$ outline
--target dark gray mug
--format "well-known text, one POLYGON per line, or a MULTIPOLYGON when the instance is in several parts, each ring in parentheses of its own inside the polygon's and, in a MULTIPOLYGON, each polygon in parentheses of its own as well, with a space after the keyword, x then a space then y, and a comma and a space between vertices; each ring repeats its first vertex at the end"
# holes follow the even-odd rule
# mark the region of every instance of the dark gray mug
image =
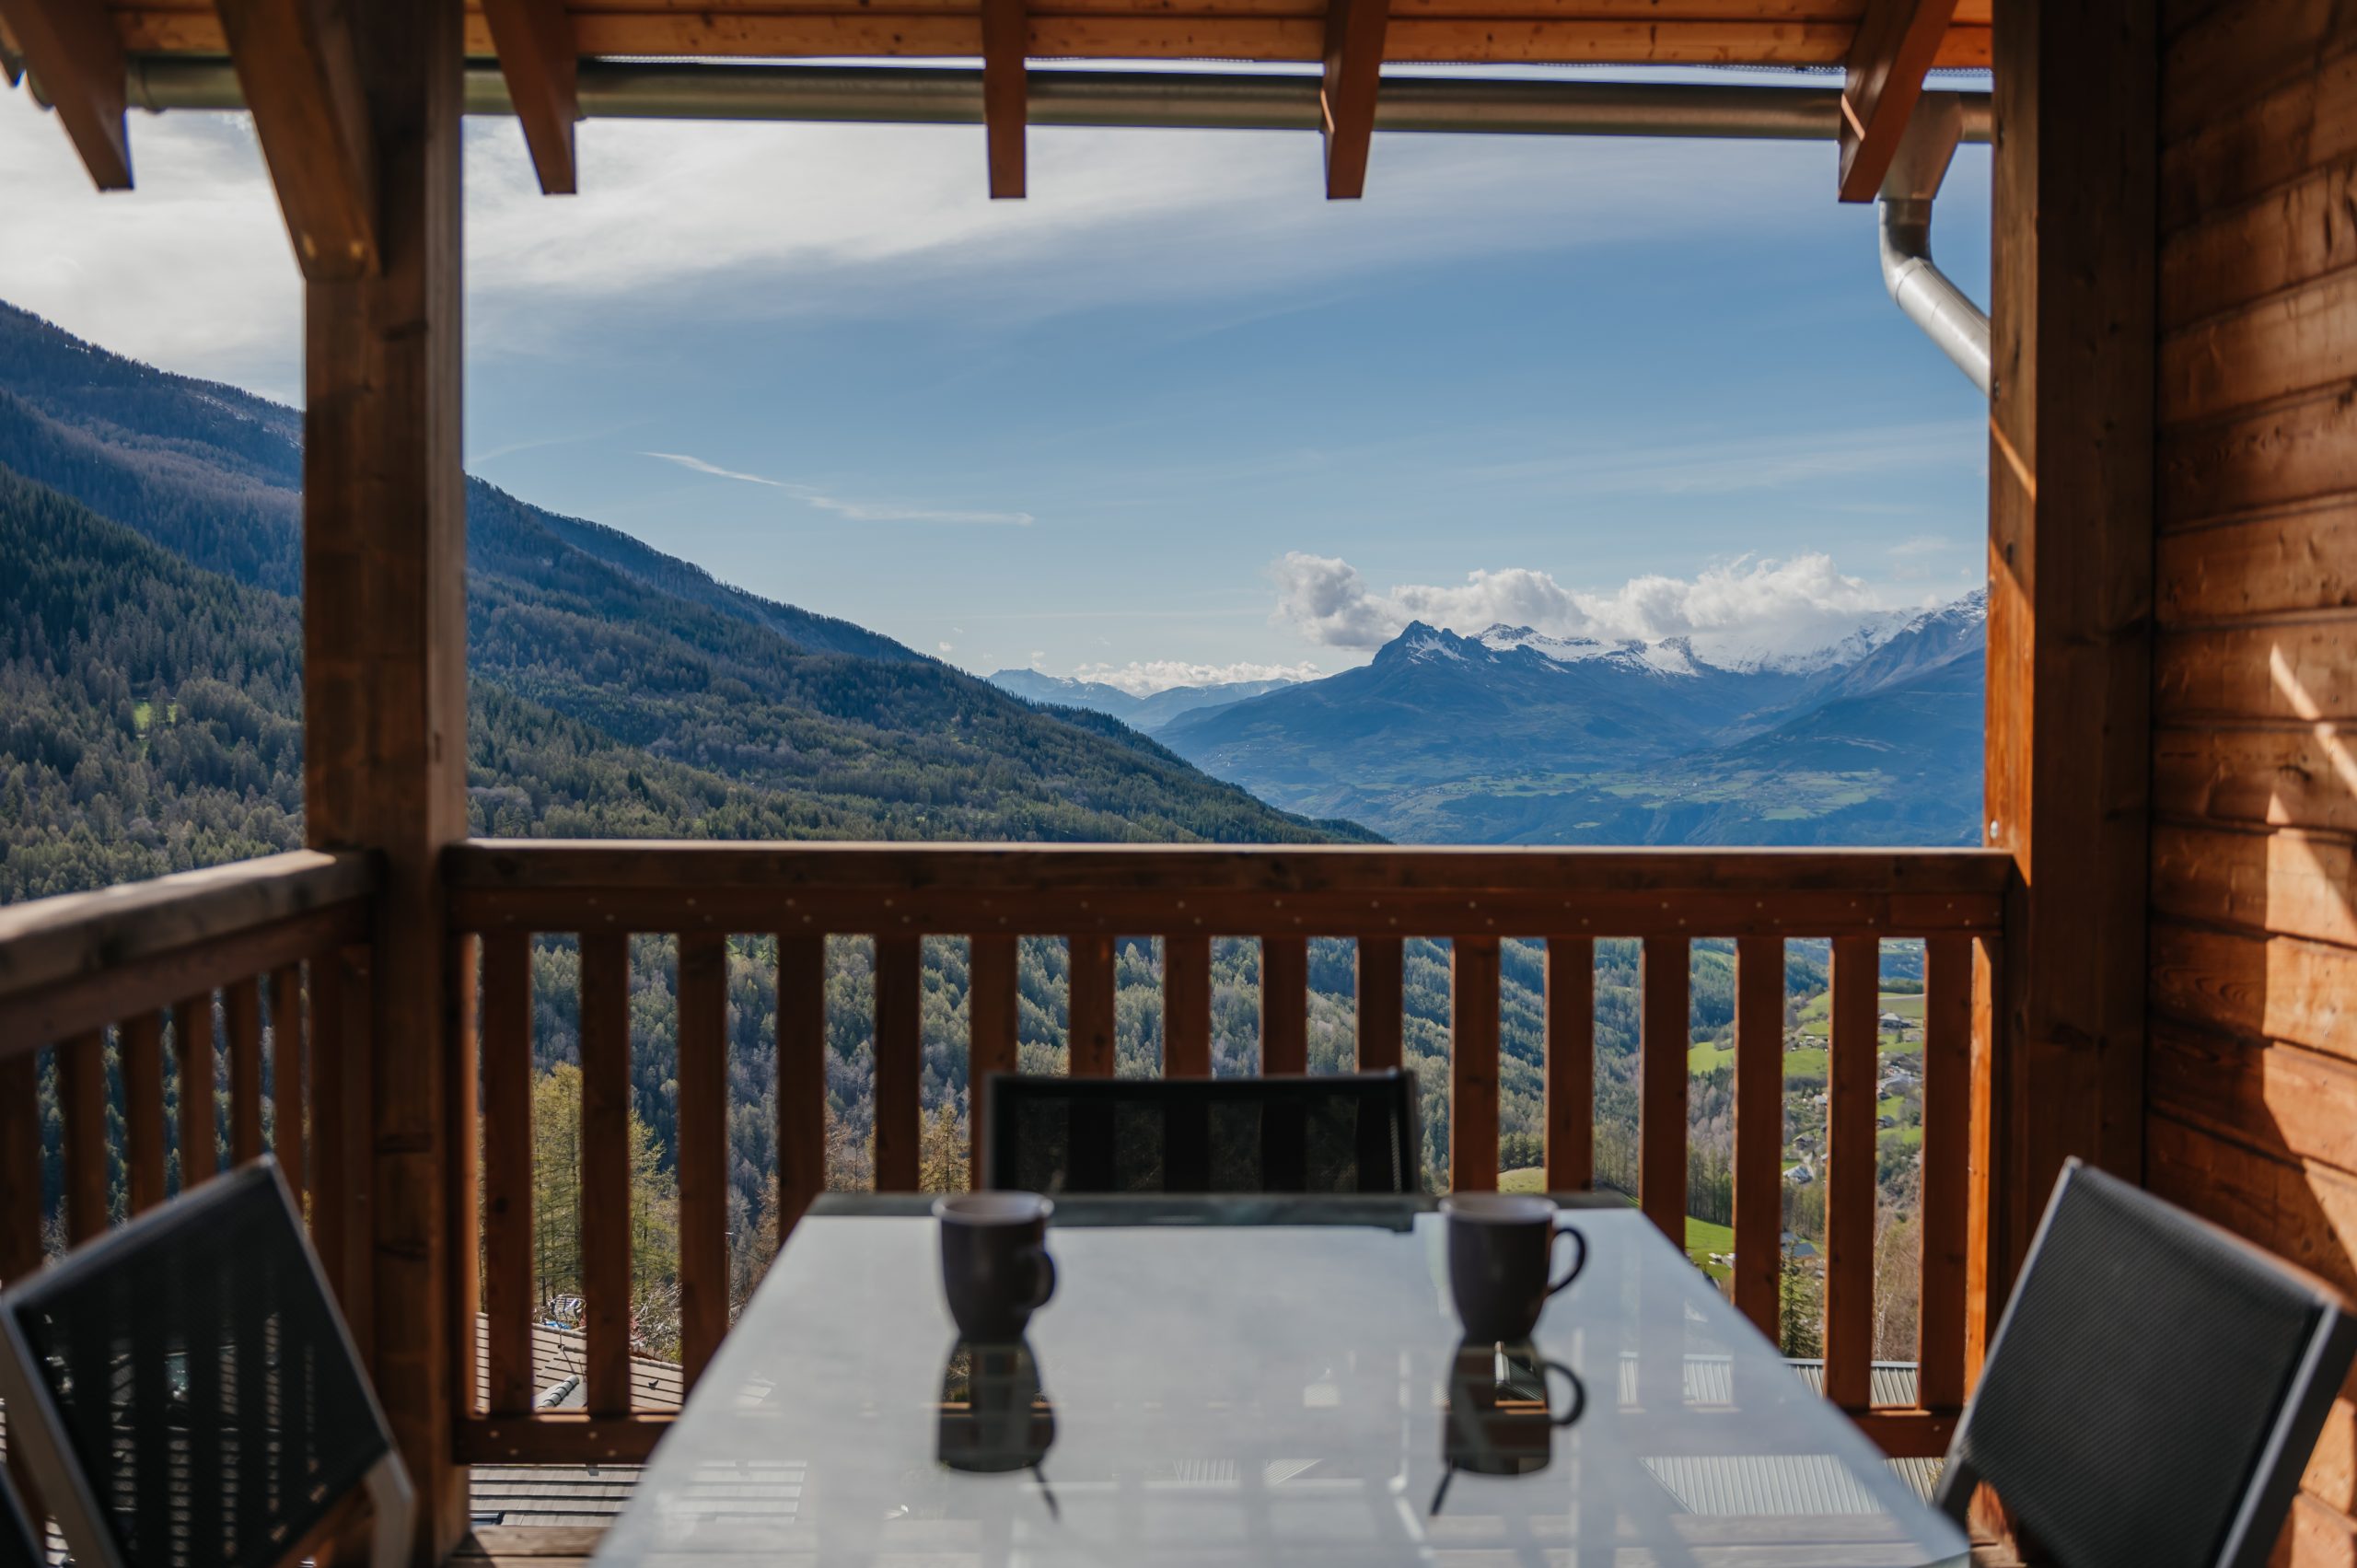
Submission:
POLYGON ((1469 1342, 1520 1342, 1531 1336, 1547 1299, 1568 1286, 1585 1265, 1587 1246, 1575 1229, 1557 1226, 1557 1206, 1542 1196, 1475 1192, 1450 1195, 1440 1204, 1446 1222, 1451 1291, 1469 1342), (1559 1278, 1549 1278, 1555 1239, 1568 1235, 1577 1249, 1573 1263, 1559 1278))
POLYGON ((949 1195, 937 1200, 933 1210, 940 1229, 943 1287, 951 1316, 965 1339, 990 1342, 1015 1341, 1022 1336, 1032 1312, 1051 1299, 1055 1284, 1055 1268, 1045 1249, 1045 1230, 1053 1205, 1044 1197, 1029 1192, 1001 1191, 949 1195))

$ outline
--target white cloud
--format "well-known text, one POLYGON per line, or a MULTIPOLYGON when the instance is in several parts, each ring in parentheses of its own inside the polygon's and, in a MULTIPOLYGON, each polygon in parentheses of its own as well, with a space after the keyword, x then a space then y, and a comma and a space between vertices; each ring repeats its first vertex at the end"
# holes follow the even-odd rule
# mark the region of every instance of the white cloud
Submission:
POLYGON ((690 455, 656 451, 644 451, 640 455, 663 460, 703 474, 781 489, 793 488, 783 482, 750 472, 730 470, 690 455))
POLYGON ((946 641, 938 641, 937 645, 938 651, 945 655, 954 652, 953 645, 946 641))
POLYGON ((645 450, 640 455, 668 462, 705 475, 784 490, 813 507, 860 522, 910 522, 965 525, 1033 526, 1037 518, 1029 512, 942 509, 849 500, 826 494, 810 486, 724 467, 691 455, 645 450))
MULTIPOLYGON (((1275 664, 1243 661, 1219 665, 1175 660, 1135 661, 1119 666, 1108 663, 1085 664, 1074 670, 1074 679, 1113 686, 1133 696, 1144 696, 1174 687, 1212 685, 1276 679, 1314 680, 1323 673, 1315 662, 1275 664)), ((1031 659, 1035 667, 1043 656, 1034 649, 1031 659)))
MULTIPOLYGON (((1318 141, 1308 134, 1034 129, 1029 200, 993 203, 986 196, 981 128, 590 120, 579 130, 583 194, 556 201, 540 195, 514 122, 477 118, 466 133, 468 332, 474 346, 585 354, 584 335, 668 312, 726 312, 730 320, 869 314, 970 325, 1189 298, 1259 296, 1432 261, 1690 235, 1748 234, 1823 220, 1825 149, 1812 146, 1430 135, 1385 138, 1364 203, 1320 201, 1318 141)), ((289 244, 245 117, 182 110, 132 119, 136 192, 99 196, 59 126, 22 91, 0 90, 0 168, 7 171, 8 210, 0 228, 0 296, 130 354, 292 400, 300 393, 301 294, 289 244)))
POLYGON ((1646 574, 1608 591, 1570 588, 1546 572, 1525 568, 1475 571, 1458 585, 1399 585, 1377 592, 1347 561, 1295 552, 1271 565, 1279 594, 1271 621, 1320 645, 1363 650, 1380 646, 1414 620, 1469 634, 1502 622, 1552 635, 1646 641, 1689 636, 1705 657, 1804 652, 1831 644, 1900 606, 1887 590, 1839 571, 1825 553, 1806 553, 1777 561, 1747 557, 1707 566, 1689 579, 1646 574))

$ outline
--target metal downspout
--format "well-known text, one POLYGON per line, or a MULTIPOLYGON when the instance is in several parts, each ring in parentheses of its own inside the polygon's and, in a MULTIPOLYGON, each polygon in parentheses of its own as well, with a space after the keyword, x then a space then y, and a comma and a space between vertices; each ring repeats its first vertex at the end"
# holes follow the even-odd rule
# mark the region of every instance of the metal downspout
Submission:
POLYGON ((1919 103, 1878 198, 1881 269, 1893 301, 1987 396, 1992 389, 1990 321, 1987 314, 1933 263, 1930 240, 1934 199, 1963 129, 1962 107, 1954 93, 1925 93, 1919 103))

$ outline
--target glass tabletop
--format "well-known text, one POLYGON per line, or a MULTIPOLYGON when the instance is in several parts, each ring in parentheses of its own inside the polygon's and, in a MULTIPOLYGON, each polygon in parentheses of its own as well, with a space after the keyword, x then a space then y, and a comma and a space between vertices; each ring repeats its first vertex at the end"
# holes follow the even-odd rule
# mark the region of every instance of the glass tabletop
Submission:
POLYGON ((909 1200, 836 1198, 803 1218, 599 1547, 599 1560, 631 1564, 751 1556, 786 1564, 1793 1564, 1892 1568, 1966 1562, 1965 1536, 1919 1500, 1846 1417, 1815 1395, 1692 1265, 1633 1209, 1577 1210, 1590 1260, 1525 1345, 1460 1345, 1447 1293, 1443 1218, 1422 1200, 1062 1200, 1049 1237, 1059 1286, 1020 1345, 960 1344, 942 1298, 935 1224, 909 1200))

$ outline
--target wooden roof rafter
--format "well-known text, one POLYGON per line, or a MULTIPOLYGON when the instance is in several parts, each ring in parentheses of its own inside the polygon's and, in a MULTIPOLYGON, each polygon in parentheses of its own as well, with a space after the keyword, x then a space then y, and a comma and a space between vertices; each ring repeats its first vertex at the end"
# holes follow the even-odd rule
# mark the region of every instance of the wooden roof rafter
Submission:
POLYGON ((1958 0, 1870 0, 1846 62, 1838 189, 1840 201, 1858 203, 1875 200, 1896 156, 1923 87, 1925 75, 1934 64, 1952 26, 1958 0))
POLYGON ((1028 92, 1028 60, 1030 25, 1028 0, 980 0, 983 68, 982 86, 989 192, 993 199, 1019 199, 1027 196, 1028 92))
POLYGON ((1328 199, 1355 199, 1364 195, 1391 0, 1328 0, 1321 97, 1328 199))
POLYGON ((0 0, 0 18, 41 96, 53 108, 96 186, 102 191, 130 189, 133 183, 127 134, 125 52, 116 29, 108 25, 106 15, 81 0, 0 0))
POLYGON ((551 195, 578 193, 574 127, 581 117, 578 98, 578 52, 572 22, 563 0, 479 0, 542 192, 551 195))
POLYGON ((378 266, 376 202, 367 115, 354 41, 343 11, 324 0, 217 0, 226 41, 301 267, 309 281, 337 281, 370 275, 378 266))

